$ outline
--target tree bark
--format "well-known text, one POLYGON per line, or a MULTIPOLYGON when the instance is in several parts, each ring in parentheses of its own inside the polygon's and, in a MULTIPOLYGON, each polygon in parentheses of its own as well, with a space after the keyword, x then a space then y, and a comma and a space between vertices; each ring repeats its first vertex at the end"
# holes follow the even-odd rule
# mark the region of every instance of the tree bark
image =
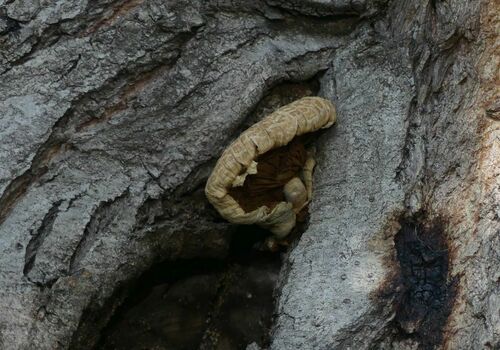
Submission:
POLYGON ((219 257, 228 253, 233 226, 221 220, 203 197, 203 186, 220 152, 246 127, 276 107, 306 95, 319 95, 335 102, 338 113, 337 125, 316 139, 317 163, 309 225, 284 258, 276 294, 276 315, 268 347, 272 349, 493 349, 499 347, 500 185, 498 74, 498 3, 494 1, 412 1, 226 0, 198 1, 122 0, 74 1, 0 0, 0 257, 0 349, 74 349, 95 347, 101 331, 128 294, 126 286, 160 260, 219 257))

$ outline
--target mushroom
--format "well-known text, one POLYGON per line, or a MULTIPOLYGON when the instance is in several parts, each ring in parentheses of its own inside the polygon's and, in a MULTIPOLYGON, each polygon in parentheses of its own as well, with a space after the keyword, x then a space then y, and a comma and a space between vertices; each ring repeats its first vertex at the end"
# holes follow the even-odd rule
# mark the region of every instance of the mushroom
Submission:
POLYGON ((311 154, 305 149, 302 135, 330 127, 336 120, 335 108, 331 102, 319 97, 305 97, 280 108, 243 132, 223 153, 217 162, 206 184, 205 191, 208 200, 227 221, 237 224, 256 224, 269 230, 280 239, 288 235, 296 223, 296 217, 310 201, 312 197, 312 174, 315 162, 311 154))

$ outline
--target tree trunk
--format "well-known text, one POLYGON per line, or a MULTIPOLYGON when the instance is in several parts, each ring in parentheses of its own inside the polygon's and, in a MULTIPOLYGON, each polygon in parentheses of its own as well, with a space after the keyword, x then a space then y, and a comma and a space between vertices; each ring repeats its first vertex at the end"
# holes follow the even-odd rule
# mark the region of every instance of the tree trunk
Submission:
MULTIPOLYGON (((500 166, 498 80, 498 23, 500 7, 497 1, 271 0, 116 0, 76 1, 0 0, 0 293, 0 349, 64 349, 119 348, 108 344, 118 314, 144 276, 159 267, 167 272, 182 269, 175 263, 188 260, 200 265, 238 255, 232 238, 263 233, 234 226, 220 219, 203 195, 204 183, 221 151, 244 129, 278 107, 305 95, 319 95, 336 103, 338 124, 315 140, 317 165, 308 225, 283 256, 279 276, 279 253, 263 268, 260 252, 235 265, 231 259, 215 279, 187 283, 178 292, 184 295, 206 287, 209 300, 233 293, 232 286, 247 278, 269 292, 276 283, 274 298, 267 292, 258 297, 270 332, 265 341, 256 340, 249 348, 292 349, 492 349, 500 347, 500 255, 500 166)), ((243 349, 252 339, 241 336, 238 342, 209 336, 224 327, 213 323, 232 309, 215 302, 211 322, 194 348, 243 349)), ((167 349, 168 340, 153 342, 147 344, 167 349)), ((125 348, 140 348, 129 342, 125 348)))

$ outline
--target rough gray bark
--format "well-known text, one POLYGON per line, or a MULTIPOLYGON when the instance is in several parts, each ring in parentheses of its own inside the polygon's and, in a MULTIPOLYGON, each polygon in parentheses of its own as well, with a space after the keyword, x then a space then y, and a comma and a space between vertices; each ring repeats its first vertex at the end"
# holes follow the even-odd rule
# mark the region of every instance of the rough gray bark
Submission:
POLYGON ((276 97, 278 105, 295 97, 293 91, 272 92, 282 84, 314 80, 320 86, 319 94, 337 103, 339 125, 318 139, 318 165, 309 227, 285 259, 277 299, 277 313, 270 349, 416 349, 422 340, 398 322, 401 274, 394 239, 404 222, 415 221, 428 228, 440 221, 439 233, 447 246, 448 281, 455 281, 449 311, 435 346, 450 349, 475 349, 499 347, 500 193, 498 87, 498 5, 491 1, 263 1, 186 1, 182 0, 74 1, 0 0, 0 321, 0 349, 88 348, 97 341, 98 334, 124 296, 120 289, 159 260, 225 255, 231 225, 218 221, 200 191, 216 157, 249 121, 260 117, 268 110, 256 107, 267 97, 276 97), (99 314, 98 322, 88 314, 99 314))

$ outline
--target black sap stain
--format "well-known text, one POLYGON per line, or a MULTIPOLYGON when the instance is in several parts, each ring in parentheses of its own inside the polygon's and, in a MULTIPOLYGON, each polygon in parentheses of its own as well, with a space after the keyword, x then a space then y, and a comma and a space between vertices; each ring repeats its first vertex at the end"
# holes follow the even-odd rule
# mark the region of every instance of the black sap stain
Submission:
POLYGON ((419 349, 424 350, 434 349, 443 342, 443 331, 451 311, 456 294, 457 279, 448 280, 449 260, 449 247, 444 234, 444 225, 442 219, 425 226, 416 220, 402 221, 402 227, 395 237, 395 243, 398 261, 400 268, 399 293, 396 306, 395 328, 397 334, 396 338, 405 339, 410 338, 419 343, 419 349))

